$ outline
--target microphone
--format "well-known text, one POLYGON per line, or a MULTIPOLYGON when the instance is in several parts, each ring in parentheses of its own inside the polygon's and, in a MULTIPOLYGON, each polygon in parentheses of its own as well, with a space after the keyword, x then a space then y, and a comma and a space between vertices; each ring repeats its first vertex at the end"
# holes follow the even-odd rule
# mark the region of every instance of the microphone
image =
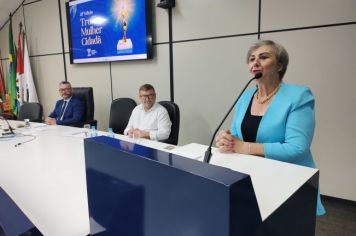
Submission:
POLYGON ((211 158, 212 153, 211 152, 212 145, 214 141, 214 139, 217 133, 231 111, 232 110, 239 99, 250 83, 255 79, 259 79, 264 75, 260 72, 257 72, 253 78, 251 78, 240 93, 239 95, 230 108, 227 113, 224 117, 221 122, 216 129, 213 135, 209 146, 205 153, 204 157, 204 161, 205 163, 209 163, 211 158))
POLYGON ((4 115, 0 114, 0 118, 1 118, 7 123, 9 131, 10 131, 10 134, 15 135, 15 134, 13 130, 13 129, 8 121, 5 117, 4 115))

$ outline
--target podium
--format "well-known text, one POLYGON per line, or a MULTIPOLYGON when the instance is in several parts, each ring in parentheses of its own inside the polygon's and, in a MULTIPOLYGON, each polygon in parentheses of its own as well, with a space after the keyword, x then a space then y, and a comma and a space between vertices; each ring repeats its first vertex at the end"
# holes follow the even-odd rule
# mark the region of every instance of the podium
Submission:
POLYGON ((20 235, 20 234, 29 230, 34 227, 32 223, 17 206, 11 199, 4 190, 0 187, 0 210, 1 208, 0 215, 0 232, 5 231, 7 236, 8 235, 20 235))
POLYGON ((300 187, 266 218, 262 220, 253 184, 249 175, 234 171, 228 168, 212 165, 137 144, 102 136, 84 140, 87 188, 91 235, 165 236, 208 236, 267 235, 315 235, 315 224, 316 202, 318 183, 318 172, 308 179, 300 187))

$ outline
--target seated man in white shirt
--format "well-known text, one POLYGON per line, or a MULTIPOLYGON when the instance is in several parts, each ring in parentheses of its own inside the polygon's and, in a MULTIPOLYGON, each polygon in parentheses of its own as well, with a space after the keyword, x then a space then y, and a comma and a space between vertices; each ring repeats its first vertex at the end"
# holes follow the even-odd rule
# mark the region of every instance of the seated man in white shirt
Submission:
POLYGON ((139 92, 139 97, 141 104, 135 107, 131 115, 127 126, 125 130, 124 129, 124 134, 132 138, 133 137, 133 133, 138 134, 140 138, 145 138, 158 141, 166 139, 170 136, 172 122, 171 122, 167 110, 162 106, 158 103, 156 103, 156 95, 155 90, 153 86, 149 84, 145 84, 140 87, 139 92))

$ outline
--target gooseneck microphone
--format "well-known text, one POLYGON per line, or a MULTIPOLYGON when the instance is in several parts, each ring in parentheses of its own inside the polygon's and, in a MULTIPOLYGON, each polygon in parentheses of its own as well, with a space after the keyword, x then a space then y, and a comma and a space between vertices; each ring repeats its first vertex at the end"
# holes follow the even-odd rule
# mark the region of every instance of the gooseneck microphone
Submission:
POLYGON ((5 117, 4 115, 0 114, 0 118, 2 119, 7 123, 9 131, 10 131, 10 134, 15 135, 14 131, 13 130, 13 129, 8 121, 5 117))
POLYGON ((258 79, 262 77, 264 75, 260 72, 257 72, 254 77, 250 79, 241 92, 230 108, 227 113, 224 117, 221 122, 216 129, 213 135, 209 146, 205 153, 204 158, 204 162, 209 163, 211 158, 212 153, 211 152, 212 145, 214 141, 216 135, 222 125, 230 113, 241 96, 248 86, 254 79, 258 79))

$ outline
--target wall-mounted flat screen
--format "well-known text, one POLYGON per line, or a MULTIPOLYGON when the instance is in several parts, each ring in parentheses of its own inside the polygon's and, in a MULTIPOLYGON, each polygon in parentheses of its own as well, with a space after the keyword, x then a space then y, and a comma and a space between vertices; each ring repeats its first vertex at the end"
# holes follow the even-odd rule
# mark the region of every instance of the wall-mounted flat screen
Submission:
POLYGON ((71 63, 105 62, 110 61, 133 60, 152 59, 151 10, 151 0, 74 0, 66 3, 70 56, 71 63))

